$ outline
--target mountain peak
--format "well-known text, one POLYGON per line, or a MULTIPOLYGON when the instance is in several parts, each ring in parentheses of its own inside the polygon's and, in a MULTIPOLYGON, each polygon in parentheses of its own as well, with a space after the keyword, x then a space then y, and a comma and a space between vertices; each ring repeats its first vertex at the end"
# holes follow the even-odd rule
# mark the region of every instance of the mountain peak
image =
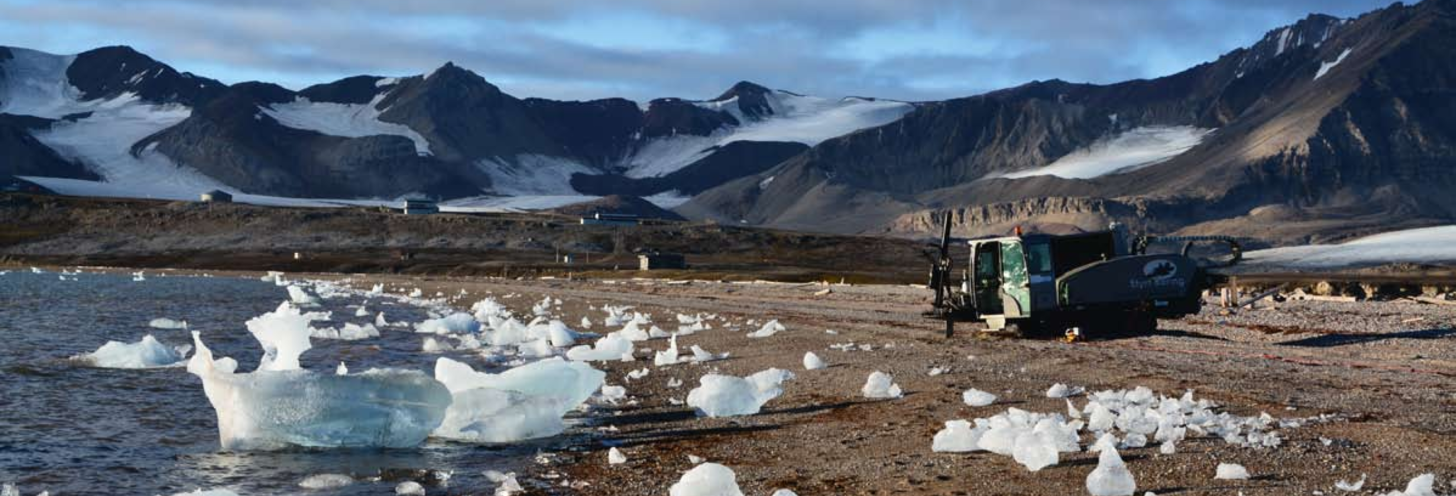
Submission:
POLYGON ((772 93, 772 90, 752 82, 744 80, 736 83, 727 90, 715 98, 709 101, 724 101, 736 97, 745 98, 760 97, 772 93))

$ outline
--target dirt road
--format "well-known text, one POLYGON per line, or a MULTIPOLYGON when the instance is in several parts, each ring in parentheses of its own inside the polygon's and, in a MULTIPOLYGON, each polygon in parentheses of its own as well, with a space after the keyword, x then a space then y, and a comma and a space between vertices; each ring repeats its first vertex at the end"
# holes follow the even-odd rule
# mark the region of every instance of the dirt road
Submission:
POLYGON ((680 346, 732 353, 728 360, 653 368, 650 349, 664 349, 666 340, 638 343, 638 361, 601 363, 611 384, 625 385, 631 401, 593 411, 564 448, 527 477, 538 491, 551 494, 660 495, 692 465, 689 454, 731 467, 746 495, 766 495, 780 487, 805 495, 888 494, 1004 495, 1085 495, 1084 479, 1098 461, 1093 453, 1064 454, 1057 465, 1032 473, 1008 457, 982 452, 966 454, 932 453, 930 439, 946 420, 989 417, 1012 407, 1038 412, 1066 412, 1065 400, 1046 398, 1045 392, 1054 382, 1086 387, 1090 391, 1145 386, 1174 397, 1189 389, 1239 415, 1266 413, 1280 419, 1336 415, 1339 419, 1282 430, 1283 445, 1272 449, 1241 448, 1214 438, 1190 438, 1165 456, 1154 446, 1122 452, 1142 494, 1336 494, 1335 481, 1370 477, 1363 491, 1401 489, 1415 475, 1434 471, 1442 492, 1451 492, 1456 465, 1456 307, 1399 302, 1287 302, 1225 316, 1207 307, 1202 315, 1162 323, 1163 331, 1151 336, 1079 343, 977 338, 969 328, 950 340, 939 336, 940 323, 918 319, 929 292, 906 286, 837 286, 700 282, 437 279, 369 276, 361 285, 381 280, 454 295, 464 289, 463 304, 491 294, 521 312, 545 294, 562 299, 568 323, 587 315, 601 325, 600 304, 631 305, 673 325, 675 314, 716 313, 731 324, 680 338, 680 346), (798 374, 759 415, 720 419, 698 418, 681 402, 705 372, 746 375, 773 366, 798 374), (900 400, 868 400, 859 394, 868 374, 877 370, 891 374, 907 394, 900 400), (1243 464, 1254 477, 1241 481, 1213 480, 1219 462, 1243 464), (970 407, 961 402, 961 391, 974 387, 1001 396, 992 406, 970 407), (772 337, 753 339, 744 336, 766 319, 779 319, 788 329, 772 337), (804 371, 800 359, 810 350, 832 365, 824 370, 804 371), (626 464, 608 465, 606 449, 616 445, 630 458, 626 464), (629 381, 626 372, 649 368, 647 377, 629 381), (870 347, 843 352, 844 342, 870 347))

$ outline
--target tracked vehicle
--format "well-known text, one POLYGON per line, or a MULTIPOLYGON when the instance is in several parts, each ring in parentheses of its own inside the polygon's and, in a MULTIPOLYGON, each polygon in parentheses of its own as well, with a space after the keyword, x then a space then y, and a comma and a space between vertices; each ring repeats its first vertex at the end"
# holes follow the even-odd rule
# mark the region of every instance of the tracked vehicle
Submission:
POLYGON ((988 331, 1002 330, 1024 336, 1063 336, 1072 339, 1102 335, 1153 332, 1159 318, 1175 318, 1200 312, 1202 291, 1227 280, 1225 276, 1209 270, 1229 266, 1240 261, 1242 249, 1236 238, 1216 236, 1128 236, 1116 225, 1104 231, 1066 235, 1022 234, 1019 227, 1013 236, 968 240, 970 254, 958 284, 952 278, 950 223, 947 218, 928 283, 936 295, 928 317, 944 320, 946 337, 953 335, 955 322, 984 322, 988 331), (1216 260, 1198 260, 1189 255, 1196 245, 1222 245, 1212 247, 1225 252, 1216 260), (1181 252, 1152 254, 1146 252, 1156 242, 1184 243, 1181 252))

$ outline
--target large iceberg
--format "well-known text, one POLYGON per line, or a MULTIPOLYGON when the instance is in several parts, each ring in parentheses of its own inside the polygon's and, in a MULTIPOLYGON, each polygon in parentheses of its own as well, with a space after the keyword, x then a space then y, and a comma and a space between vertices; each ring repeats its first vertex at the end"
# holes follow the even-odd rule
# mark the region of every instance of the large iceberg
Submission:
POLYGON ((606 374, 583 363, 566 361, 556 357, 513 368, 497 374, 477 372, 468 365, 446 358, 437 359, 434 377, 447 388, 453 397, 442 424, 433 434, 438 437, 481 442, 507 442, 555 435, 564 430, 563 416, 584 402, 603 385, 606 374))
POLYGON ((92 353, 76 356, 74 359, 87 365, 104 368, 136 369, 181 366, 190 347, 186 345, 172 347, 166 346, 149 334, 136 343, 126 343, 115 341, 109 341, 92 353))
POLYGON ((247 326, 266 352, 256 372, 236 373, 237 362, 229 358, 215 359, 196 331, 192 332, 196 350, 186 369, 202 379, 205 393, 217 414, 220 443, 224 449, 239 450, 281 449, 292 446, 313 447, 415 447, 440 425, 452 401, 450 392, 443 384, 416 370, 374 369, 355 374, 318 373, 300 368, 299 356, 310 347, 308 322, 313 319, 285 302, 278 310, 248 321, 247 326))

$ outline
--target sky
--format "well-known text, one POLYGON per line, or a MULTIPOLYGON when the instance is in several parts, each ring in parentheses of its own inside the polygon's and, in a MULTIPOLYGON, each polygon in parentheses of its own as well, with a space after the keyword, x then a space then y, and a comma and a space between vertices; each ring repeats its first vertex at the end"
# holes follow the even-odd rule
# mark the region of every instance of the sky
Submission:
POLYGON ((129 45, 176 68, 230 83, 260 79, 296 89, 357 74, 396 76, 426 73, 449 60, 474 71, 513 95, 575 100, 614 97, 642 100, 668 96, 699 99, 712 98, 740 79, 804 94, 930 100, 966 96, 1037 80, 1106 83, 1171 74, 1259 40, 1266 32, 1316 12, 1350 18, 1388 3, 1368 0, 726 0, 0 0, 0 44, 71 54, 106 45, 129 45))

